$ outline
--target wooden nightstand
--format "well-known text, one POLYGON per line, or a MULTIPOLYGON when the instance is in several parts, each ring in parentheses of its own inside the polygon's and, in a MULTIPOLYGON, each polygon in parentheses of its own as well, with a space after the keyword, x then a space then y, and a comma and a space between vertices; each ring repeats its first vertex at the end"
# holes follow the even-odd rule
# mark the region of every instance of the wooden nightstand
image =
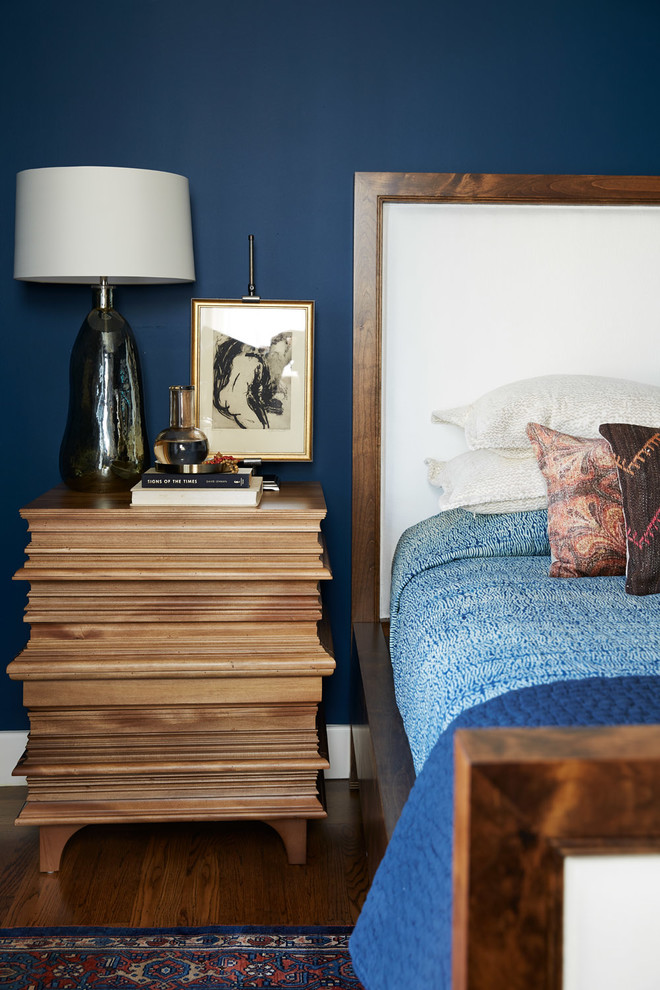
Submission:
POLYGON ((327 509, 319 484, 284 485, 280 492, 266 492, 258 508, 131 507, 128 494, 105 496, 76 493, 60 485, 21 510, 31 534, 27 561, 15 578, 31 582, 25 619, 31 626, 30 642, 7 670, 13 679, 22 680, 31 726, 27 750, 14 773, 28 776, 28 798, 16 824, 40 825, 42 871, 57 871, 65 843, 78 828, 94 823, 181 820, 259 819, 267 822, 282 836, 290 863, 306 862, 306 819, 326 816, 317 789, 317 775, 329 763, 319 752, 317 717, 323 678, 334 671, 331 643, 322 616, 319 582, 331 577, 320 526, 327 509))

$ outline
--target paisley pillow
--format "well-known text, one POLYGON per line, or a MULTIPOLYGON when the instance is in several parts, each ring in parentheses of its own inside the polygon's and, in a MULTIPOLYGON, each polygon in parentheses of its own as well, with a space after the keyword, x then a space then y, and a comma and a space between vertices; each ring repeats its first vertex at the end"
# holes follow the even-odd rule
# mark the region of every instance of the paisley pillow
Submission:
POLYGON ((660 594, 660 428, 616 423, 601 425, 600 431, 609 443, 614 455, 623 497, 623 509, 625 520, 627 545, 626 592, 635 595, 660 594))
POLYGON ((549 574, 555 577, 570 577, 624 575, 626 568, 626 543, 621 493, 613 454, 606 441, 599 439, 588 439, 561 433, 536 423, 528 423, 527 433, 546 481, 548 498, 548 533, 552 561, 549 574))

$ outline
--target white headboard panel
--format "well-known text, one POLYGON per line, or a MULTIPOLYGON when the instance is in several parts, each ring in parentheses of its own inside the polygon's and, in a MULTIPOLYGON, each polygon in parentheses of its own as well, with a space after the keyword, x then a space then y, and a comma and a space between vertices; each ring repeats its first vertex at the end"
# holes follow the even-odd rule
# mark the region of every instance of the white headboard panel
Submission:
POLYGON ((380 616, 389 614, 389 572, 396 541, 407 526, 436 512, 438 492, 426 482, 425 457, 445 460, 465 449, 462 432, 456 427, 431 424, 431 410, 469 403, 488 390, 517 379, 552 373, 582 373, 660 382, 660 361, 656 358, 660 336, 660 212, 656 206, 563 204, 423 203, 384 203, 382 229, 382 427, 380 616))
POLYGON ((471 402, 490 389, 521 378, 550 373, 588 373, 660 383, 660 362, 656 357, 660 323, 660 176, 516 175, 381 172, 355 175, 354 262, 352 621, 374 623, 387 612, 390 563, 395 542, 405 527, 437 510, 437 493, 426 482, 425 457, 445 459, 462 450, 462 433, 453 427, 430 424, 431 410, 471 402))

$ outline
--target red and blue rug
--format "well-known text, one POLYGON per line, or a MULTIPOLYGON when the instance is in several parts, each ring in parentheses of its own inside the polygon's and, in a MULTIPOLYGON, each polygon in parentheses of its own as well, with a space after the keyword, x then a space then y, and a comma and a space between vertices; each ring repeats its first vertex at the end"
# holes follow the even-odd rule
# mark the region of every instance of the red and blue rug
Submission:
POLYGON ((226 988, 299 989, 363 990, 352 969, 348 947, 351 928, 241 928, 211 927, 207 928, 137 929, 93 928, 40 928, 0 929, 0 987, 4 990, 203 990, 222 990, 226 988))

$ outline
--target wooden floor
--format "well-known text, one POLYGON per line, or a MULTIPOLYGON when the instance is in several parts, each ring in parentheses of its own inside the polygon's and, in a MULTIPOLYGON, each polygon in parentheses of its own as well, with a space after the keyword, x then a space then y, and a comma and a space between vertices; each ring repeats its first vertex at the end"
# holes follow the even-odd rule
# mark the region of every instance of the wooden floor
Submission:
POLYGON ((258 823, 190 823, 139 825, 90 826, 76 833, 65 847, 60 873, 49 875, 38 872, 38 829, 13 825, 25 794, 21 788, 0 788, 0 927, 75 925, 151 927, 223 925, 353 925, 367 891, 367 870, 357 791, 349 789, 348 780, 326 782, 328 819, 309 822, 307 866, 289 866, 281 840, 268 826, 258 823))

